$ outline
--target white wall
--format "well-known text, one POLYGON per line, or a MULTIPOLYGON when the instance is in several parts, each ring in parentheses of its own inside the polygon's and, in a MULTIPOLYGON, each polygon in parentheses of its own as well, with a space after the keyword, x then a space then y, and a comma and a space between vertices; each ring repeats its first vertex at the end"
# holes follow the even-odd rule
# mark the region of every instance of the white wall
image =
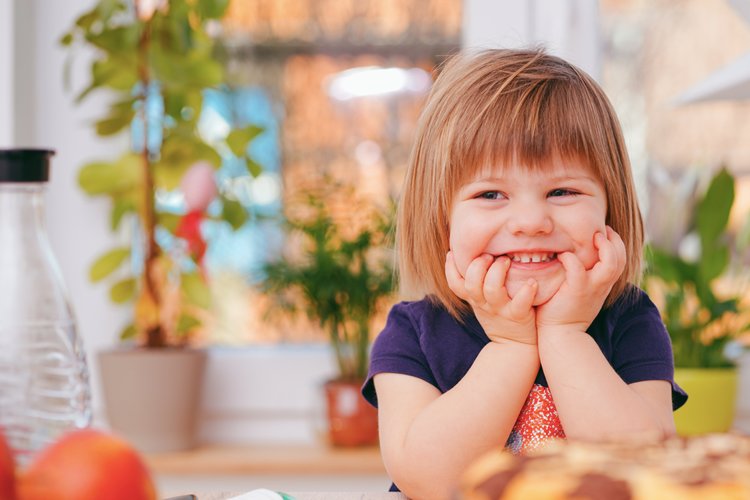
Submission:
MULTIPOLYGON (((11 88, 13 93, 12 132, 8 147, 41 147, 55 149, 47 198, 47 214, 48 230, 53 248, 61 267, 78 321, 79 331, 83 339, 91 366, 96 408, 100 407, 98 380, 93 354, 101 348, 111 346, 128 313, 126 309, 114 307, 109 301, 106 289, 92 286, 87 279, 88 267, 97 255, 116 243, 108 228, 108 207, 106 201, 87 198, 78 187, 76 181, 78 169, 87 161, 109 157, 127 146, 125 138, 107 141, 97 138, 92 131, 92 119, 100 115, 107 96, 95 95, 78 107, 74 105, 75 92, 63 89, 63 70, 66 54, 58 45, 59 38, 81 12, 92 4, 90 0, 28 0, 12 2, 15 7, 13 28, 2 36, 12 38, 13 70, 8 73, 14 81, 5 81, 0 88, 11 88)), ((77 56, 72 75, 72 88, 81 90, 88 80, 85 62, 86 53, 77 56)))
POLYGON ((543 45, 552 53, 564 58, 577 65, 597 79, 601 74, 598 0, 464 0, 463 35, 462 44, 469 49, 494 48, 513 48, 543 45))
POLYGON ((0 76, 0 148, 9 147, 12 143, 13 90, 13 80, 9 76, 13 72, 8 70, 13 65, 13 19, 14 3, 10 0, 0 0, 0 66, 5 74, 5 76, 0 76))

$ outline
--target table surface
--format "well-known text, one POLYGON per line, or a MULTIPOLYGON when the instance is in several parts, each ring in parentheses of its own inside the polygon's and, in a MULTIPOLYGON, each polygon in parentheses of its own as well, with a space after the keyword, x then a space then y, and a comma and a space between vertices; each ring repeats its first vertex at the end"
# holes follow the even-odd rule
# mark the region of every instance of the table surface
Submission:
MULTIPOLYGON (((407 500, 405 495, 400 493, 378 492, 289 492, 288 495, 290 495, 296 500, 407 500)), ((227 500, 233 497, 241 494, 241 492, 220 492, 198 496, 198 500, 227 500)))
POLYGON ((335 448, 327 446, 304 446, 262 445, 246 446, 206 445, 184 452, 163 453, 145 455, 149 468, 159 474, 188 475, 238 475, 261 474, 386 474, 378 447, 348 448, 335 448))

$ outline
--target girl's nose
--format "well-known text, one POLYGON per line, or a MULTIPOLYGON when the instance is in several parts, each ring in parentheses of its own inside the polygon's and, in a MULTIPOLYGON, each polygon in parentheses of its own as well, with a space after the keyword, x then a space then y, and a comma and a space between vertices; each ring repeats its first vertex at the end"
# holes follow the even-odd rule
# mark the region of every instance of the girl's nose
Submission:
POLYGON ((553 229, 553 221, 546 205, 542 206, 536 203, 519 203, 515 204, 512 211, 508 213, 507 226, 508 230, 513 234, 532 235, 538 235, 549 234, 553 229))

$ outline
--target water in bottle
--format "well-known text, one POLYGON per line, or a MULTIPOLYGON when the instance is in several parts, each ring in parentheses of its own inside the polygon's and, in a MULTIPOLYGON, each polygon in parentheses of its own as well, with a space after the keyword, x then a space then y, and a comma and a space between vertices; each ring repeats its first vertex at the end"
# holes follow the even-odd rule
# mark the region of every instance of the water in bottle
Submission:
POLYGON ((19 463, 27 463, 35 453, 68 429, 88 427, 91 419, 90 390, 86 360, 64 284, 46 233, 44 207, 44 193, 49 174, 51 150, 0 150, 0 425, 19 463))

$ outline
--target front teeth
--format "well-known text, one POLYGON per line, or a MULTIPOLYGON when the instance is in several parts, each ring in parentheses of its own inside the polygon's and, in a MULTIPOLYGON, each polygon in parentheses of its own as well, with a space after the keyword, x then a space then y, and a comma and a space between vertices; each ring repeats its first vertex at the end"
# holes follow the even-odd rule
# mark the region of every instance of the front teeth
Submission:
POLYGON ((510 255, 512 261, 522 263, 539 263, 548 262, 555 258, 556 254, 554 253, 546 253, 542 254, 536 253, 532 254, 528 253, 521 253, 517 254, 510 255))

